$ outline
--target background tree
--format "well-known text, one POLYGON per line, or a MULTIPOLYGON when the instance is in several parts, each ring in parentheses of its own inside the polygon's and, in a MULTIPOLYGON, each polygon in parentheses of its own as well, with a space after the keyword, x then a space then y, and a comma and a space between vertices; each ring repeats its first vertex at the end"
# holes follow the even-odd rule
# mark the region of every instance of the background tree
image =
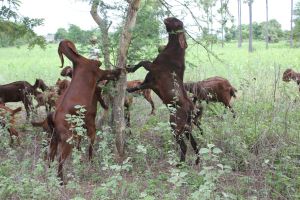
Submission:
POLYGON ((295 6, 294 13, 294 21, 295 25, 293 29, 293 38, 296 40, 294 41, 299 41, 300 35, 300 2, 297 2, 295 6))
POLYGON ((290 26, 290 47, 293 47, 293 0, 291 0, 291 11, 290 26))
POLYGON ((107 12, 111 8, 102 1, 98 0, 92 0, 91 3, 91 10, 90 12, 94 20, 97 24, 99 27, 101 31, 101 44, 99 44, 99 45, 102 50, 104 58, 104 64, 106 69, 111 69, 112 67, 110 59, 110 50, 111 46, 110 45, 111 43, 109 35, 109 29, 112 23, 112 22, 108 20, 107 12))
POLYGON ((247 0, 247 1, 249 8, 249 46, 248 50, 249 52, 253 52, 253 46, 252 44, 253 40, 253 36, 252 21, 252 8, 253 0, 247 0))
POLYGON ((68 38, 68 33, 66 29, 64 28, 59 28, 56 32, 54 37, 56 41, 58 41, 68 38))
POLYGON ((220 9, 217 11, 220 13, 221 19, 219 22, 221 25, 221 31, 220 29, 221 35, 221 44, 223 48, 224 46, 224 42, 225 36, 224 38, 226 23, 227 25, 228 20, 231 20, 232 23, 233 19, 233 18, 229 12, 228 7, 229 0, 221 0, 220 3, 220 9))
POLYGON ((241 0, 237 0, 238 2, 238 48, 241 48, 242 44, 242 29, 241 25, 242 27, 241 20, 241 11, 242 13, 241 4, 242 4, 241 0))
POLYGON ((265 33, 265 37, 266 45, 266 49, 268 49, 269 38, 268 27, 269 20, 268 17, 268 0, 266 0, 266 18, 265 33))
POLYGON ((43 24, 44 19, 32 19, 28 17, 21 17, 18 13, 18 9, 21 4, 21 0, 2 0, 2 6, 0 10, 0 46, 3 47, 8 46, 19 45, 27 43, 29 44, 29 48, 33 48, 35 45, 39 45, 40 47, 45 48, 46 42, 44 37, 37 35, 33 30, 34 28, 43 24))
POLYGON ((263 22, 260 24, 262 29, 262 34, 260 39, 266 39, 262 37, 268 35, 268 42, 275 43, 279 42, 283 37, 283 31, 281 25, 277 20, 273 19, 270 19, 268 23, 264 22, 263 22))

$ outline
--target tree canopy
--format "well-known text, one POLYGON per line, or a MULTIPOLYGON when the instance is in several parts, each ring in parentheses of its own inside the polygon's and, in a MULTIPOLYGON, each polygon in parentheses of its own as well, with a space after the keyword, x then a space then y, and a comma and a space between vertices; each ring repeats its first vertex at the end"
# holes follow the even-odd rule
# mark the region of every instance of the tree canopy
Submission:
POLYGON ((35 47, 33 46, 38 45, 43 48, 44 48, 46 44, 44 37, 38 35, 32 30, 36 27, 42 25, 44 20, 36 18, 32 19, 28 17, 20 16, 17 11, 21 4, 21 0, 4 0, 0 10, 0 46, 3 47, 15 45, 20 45, 25 43, 29 44, 29 48, 35 47))

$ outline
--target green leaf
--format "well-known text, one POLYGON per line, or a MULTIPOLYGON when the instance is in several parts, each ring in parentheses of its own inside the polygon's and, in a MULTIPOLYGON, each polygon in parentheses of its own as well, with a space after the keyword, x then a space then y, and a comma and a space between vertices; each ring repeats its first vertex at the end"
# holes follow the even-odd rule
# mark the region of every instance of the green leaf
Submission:
POLYGON ((201 148, 199 152, 201 154, 208 154, 210 151, 210 149, 205 148, 201 148))
POLYGON ((222 153, 222 150, 216 147, 216 148, 213 149, 213 153, 216 154, 222 153))

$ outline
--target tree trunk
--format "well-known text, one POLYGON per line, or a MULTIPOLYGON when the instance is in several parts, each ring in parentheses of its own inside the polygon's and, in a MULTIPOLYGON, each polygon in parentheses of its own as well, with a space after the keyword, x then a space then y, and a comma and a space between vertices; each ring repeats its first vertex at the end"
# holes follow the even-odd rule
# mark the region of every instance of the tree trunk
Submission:
POLYGON ((241 23, 241 0, 238 0, 238 48, 241 48, 242 46, 242 38, 241 23))
MULTIPOLYGON (((108 36, 108 32, 110 25, 108 25, 107 20, 108 22, 107 18, 102 19, 98 14, 97 12, 99 5, 100 0, 93 0, 90 13, 95 21, 99 27, 100 28, 102 37, 101 36, 102 44, 102 53, 103 51, 105 69, 110 69, 112 68, 110 62, 110 49, 109 51, 110 45, 110 41, 108 36)), ((105 12, 104 11, 104 16, 106 16, 105 12)))
MULTIPOLYGON (((124 110, 124 104, 126 84, 126 74, 122 73, 119 79, 116 84, 116 90, 117 94, 114 99, 113 104, 113 131, 116 137, 116 146, 120 159, 124 159, 125 155, 124 147, 125 139, 124 135, 125 131, 124 110)), ((127 60, 127 54, 132 35, 131 31, 132 31, 134 27, 136 22, 137 12, 139 8, 140 4, 140 0, 127 1, 130 2, 128 9, 124 27, 123 28, 119 43, 118 57, 117 62, 117 68, 124 68, 126 64, 127 60)))
POLYGON ((224 46, 224 21, 223 6, 223 0, 221 0, 220 4, 221 2, 221 24, 222 22, 221 31, 221 39, 222 49, 224 46))
MULTIPOLYGON (((100 1, 98 0, 93 0, 91 7, 90 13, 92 17, 99 27, 102 35, 101 40, 102 44, 100 44, 103 53, 104 59, 104 63, 105 69, 111 69, 112 67, 110 61, 110 41, 109 37, 108 32, 110 26, 107 19, 106 15, 106 11, 100 8, 100 10, 101 14, 102 12, 104 16, 103 20, 99 15, 98 13, 98 9, 100 6, 100 1)), ((112 109, 111 111, 112 105, 113 107, 112 102, 110 98, 111 94, 104 94, 103 98, 106 103, 110 105, 108 110, 103 110, 100 115, 101 116, 97 117, 97 127, 102 128, 106 124, 110 124, 111 126, 111 121, 112 109)))
POLYGON ((266 42, 266 49, 268 49, 269 39, 269 34, 268 25, 269 21, 268 16, 268 0, 266 0, 266 28, 265 26, 266 30, 265 40, 266 42))
POLYGON ((291 11, 290 26, 290 46, 292 49, 293 45, 293 0, 291 0, 291 11))
POLYGON ((249 8, 249 47, 248 51, 251 52, 253 52, 252 41, 253 41, 253 37, 252 22, 252 0, 249 0, 248 4, 249 8))

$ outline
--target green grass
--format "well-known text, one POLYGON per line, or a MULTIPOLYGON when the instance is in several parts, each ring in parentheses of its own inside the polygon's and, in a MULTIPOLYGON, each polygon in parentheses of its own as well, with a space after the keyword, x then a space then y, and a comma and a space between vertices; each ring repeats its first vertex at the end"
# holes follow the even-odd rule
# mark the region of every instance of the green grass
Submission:
MULTIPOLYGON (((19 123, 17 129, 22 130, 22 147, 11 148, 7 147, 8 135, 2 135, 0 152, 1 156, 0 177, 0 184, 5 189, 0 189, 0 199, 10 198, 17 199, 43 198, 45 193, 53 194, 52 199, 58 199, 57 191, 61 192, 65 199, 77 198, 96 199, 190 199, 201 190, 200 194, 210 195, 210 199, 215 199, 225 193, 233 199, 296 199, 300 197, 300 167, 299 163, 300 151, 300 97, 296 83, 285 83, 281 81, 283 71, 288 67, 300 72, 300 49, 290 49, 287 43, 270 44, 268 51, 262 42, 254 42, 255 52, 248 54, 246 42, 240 50, 235 43, 227 43, 224 48, 215 45, 212 50, 216 53, 222 62, 212 56, 208 57, 204 49, 197 45, 190 43, 187 50, 186 61, 194 65, 187 64, 184 81, 197 81, 213 76, 221 76, 228 79, 238 90, 238 98, 234 100, 234 108, 238 117, 234 119, 230 113, 224 114, 224 108, 220 105, 205 105, 205 110, 202 121, 204 135, 200 135, 196 128, 193 133, 202 148, 212 143, 222 150, 222 154, 213 156, 207 161, 202 160, 201 166, 191 166, 194 156, 189 143, 188 164, 177 172, 172 162, 178 158, 178 148, 169 129, 168 119, 169 113, 157 96, 153 94, 157 111, 156 116, 149 116, 151 106, 142 98, 135 98, 135 103, 131 111, 132 123, 132 135, 127 135, 127 153, 132 159, 120 169, 114 159, 114 137, 109 131, 98 133, 102 139, 97 141, 95 148, 95 162, 88 164, 88 162, 78 163, 78 153, 73 153, 72 159, 66 165, 66 171, 69 181, 69 185, 62 189, 57 184, 55 177, 56 164, 50 170, 42 160, 41 147, 41 131, 33 128, 27 124, 19 123), (218 180, 214 181, 208 177, 216 177, 220 171, 209 170, 203 171, 204 166, 211 166, 215 169, 221 165, 230 165, 233 170, 227 174, 222 174, 218 180), (205 184, 215 184, 216 188, 211 195, 205 184), (37 196, 33 197, 32 191, 37 196)), ((26 47, 16 48, 0 48, 0 84, 21 80, 26 80, 33 84, 35 78, 43 78, 47 84, 53 85, 59 76, 60 68, 60 61, 57 54, 57 44, 51 44, 44 52, 40 49, 27 50, 26 47)), ((145 70, 140 69, 134 74, 127 75, 129 80, 138 79, 143 79, 146 74, 145 70)))

